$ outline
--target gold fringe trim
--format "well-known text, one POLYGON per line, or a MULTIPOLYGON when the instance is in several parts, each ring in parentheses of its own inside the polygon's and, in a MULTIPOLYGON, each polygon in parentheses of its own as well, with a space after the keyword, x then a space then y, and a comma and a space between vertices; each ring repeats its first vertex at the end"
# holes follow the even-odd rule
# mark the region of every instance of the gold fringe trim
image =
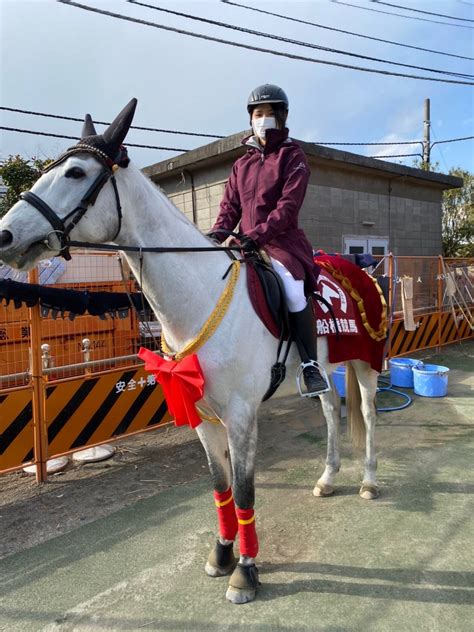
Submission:
POLYGON ((328 262, 318 261, 318 264, 330 273, 344 288, 355 301, 357 305, 362 321, 364 327, 371 338, 378 342, 386 339, 387 335, 388 322, 387 311, 387 304, 385 298, 379 285, 375 278, 368 275, 374 283, 380 297, 382 308, 381 322, 377 331, 372 327, 368 321, 365 309, 364 301, 356 289, 352 285, 349 279, 335 268, 328 262))

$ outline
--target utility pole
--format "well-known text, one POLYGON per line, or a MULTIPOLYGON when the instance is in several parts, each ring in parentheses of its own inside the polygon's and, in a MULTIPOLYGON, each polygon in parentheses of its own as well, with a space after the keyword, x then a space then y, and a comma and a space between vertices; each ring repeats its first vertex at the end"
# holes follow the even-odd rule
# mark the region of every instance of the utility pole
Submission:
POLYGON ((423 166, 426 170, 430 171, 430 99, 426 98, 424 102, 424 127, 423 150, 423 166))

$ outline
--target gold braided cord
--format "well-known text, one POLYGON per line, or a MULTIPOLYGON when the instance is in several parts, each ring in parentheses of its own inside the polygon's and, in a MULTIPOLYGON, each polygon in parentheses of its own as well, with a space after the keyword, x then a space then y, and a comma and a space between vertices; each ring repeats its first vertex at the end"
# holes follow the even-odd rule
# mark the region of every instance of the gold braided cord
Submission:
POLYGON ((212 415, 208 415, 203 411, 202 407, 196 404, 196 408, 198 412, 199 416, 203 421, 207 421, 211 423, 217 424, 221 423, 221 421, 216 415, 210 416, 212 415))
POLYGON ((384 340, 387 336, 388 319, 387 316, 387 305, 381 289, 375 278, 368 275, 374 283, 379 294, 382 306, 381 322, 377 331, 372 327, 368 321, 363 299, 358 292, 352 285, 349 279, 335 268, 328 262, 318 260, 318 264, 330 273, 335 279, 339 281, 344 288, 356 302, 362 321, 364 327, 371 338, 378 342, 384 340))
POLYGON ((228 283, 221 295, 216 306, 195 339, 179 352, 175 353, 171 350, 162 333, 161 342, 162 351, 167 355, 172 356, 174 360, 179 361, 188 355, 194 353, 206 343, 216 331, 224 316, 232 300, 235 288, 240 272, 240 261, 233 261, 228 283))

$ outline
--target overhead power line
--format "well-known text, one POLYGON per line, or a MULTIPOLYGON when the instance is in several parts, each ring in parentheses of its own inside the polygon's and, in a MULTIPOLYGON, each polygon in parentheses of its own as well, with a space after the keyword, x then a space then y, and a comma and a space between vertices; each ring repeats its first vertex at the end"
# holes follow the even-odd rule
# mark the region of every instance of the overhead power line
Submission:
POLYGON ((432 12, 414 8, 390 3, 380 0, 369 0, 374 3, 391 7, 408 11, 439 17, 468 22, 474 22, 474 20, 472 19, 465 18, 432 12))
MULTIPOLYGON (((0 130, 10 131, 15 132, 34 135, 43 136, 66 139, 74 140, 76 141, 81 139, 76 136, 72 136, 39 131, 35 130, 31 130, 8 127, 4 126, 0 126, 0 130)), ((139 144, 127 143, 125 144, 129 147, 133 147, 150 149, 168 151, 184 152, 189 151, 189 149, 157 146, 139 144)))
MULTIPOLYGON (((158 132, 190 136, 214 138, 224 138, 224 135, 219 135, 204 133, 189 132, 174 130, 137 126, 131 126, 130 129, 134 129, 146 131, 158 132)), ((0 110, 8 111, 18 113, 38 116, 56 119, 66 120, 78 122, 83 122, 83 118, 52 114, 12 108, 4 106, 0 106, 0 110)), ((100 121, 94 120, 94 124, 110 125, 110 122, 100 121)))
POLYGON ((474 76, 469 74, 437 69, 398 62, 360 54, 297 40, 277 35, 251 29, 218 21, 200 16, 193 15, 167 8, 160 7, 142 2, 139 0, 126 0, 132 4, 137 5, 157 11, 221 27, 265 38, 332 53, 345 55, 366 60, 408 68, 470 79, 474 79, 474 76))
POLYGON ((322 29, 349 35, 361 38, 406 48, 457 58, 469 60, 474 60, 473 57, 459 55, 451 53, 424 48, 418 46, 397 42, 363 34, 331 27, 313 22, 300 19, 290 16, 277 13, 228 0, 221 0, 222 3, 230 5, 279 18, 282 19, 311 26, 322 29))
POLYGON ((460 138, 450 139, 439 141, 434 142, 431 146, 432 147, 438 144, 443 144, 453 142, 457 142, 461 141, 470 140, 474 139, 474 136, 467 136, 469 137, 464 137, 460 138))
POLYGON ((114 18, 147 26, 192 37, 254 51, 260 52, 290 59, 354 70, 375 74, 430 81, 461 85, 474 85, 472 82, 454 79, 450 79, 413 75, 378 69, 367 68, 317 59, 250 45, 185 30, 162 25, 157 23, 100 9, 68 0, 57 0, 58 2, 84 10, 114 18))
POLYGON ((370 158, 379 159, 392 158, 413 157, 422 157, 422 154, 418 153, 410 153, 412 154, 407 154, 389 155, 379 156, 381 155, 375 156, 367 156, 370 158))
POLYGON ((443 25, 456 27, 461 28, 473 29, 473 26, 466 25, 456 24, 445 22, 438 21, 426 18, 411 16, 406 15, 393 12, 384 11, 380 9, 371 8, 352 3, 348 3, 341 0, 330 0, 331 2, 342 5, 365 10, 368 11, 394 16, 400 17, 408 19, 421 21, 443 25))
MULTIPOLYGON (((396 146, 420 144, 423 145, 423 141, 419 140, 411 141, 372 142, 334 142, 310 141, 310 144, 328 146, 396 146)), ((46 136, 74 140, 80 140, 78 136, 72 136, 18 128, 0 126, 1 130, 9 131, 42 136, 46 136)), ((153 149, 169 151, 178 151, 182 152, 191 151, 189 149, 138 144, 128 143, 127 141, 126 145, 130 147, 153 149)), ((440 144, 470 140, 474 139, 474 136, 462 137, 437 141, 431 145, 431 147, 440 144)), ((70 119, 73 117, 64 117, 54 116, 54 118, 70 119)))

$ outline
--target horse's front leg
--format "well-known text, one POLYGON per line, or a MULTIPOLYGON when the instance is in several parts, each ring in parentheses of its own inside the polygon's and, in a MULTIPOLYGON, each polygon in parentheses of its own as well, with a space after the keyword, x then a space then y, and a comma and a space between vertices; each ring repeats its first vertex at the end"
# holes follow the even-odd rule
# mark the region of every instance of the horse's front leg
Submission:
POLYGON ((234 541, 238 530, 238 526, 231 486, 232 481, 230 459, 226 430, 223 425, 205 421, 195 428, 206 453, 213 483, 214 493, 214 499, 216 507, 219 526, 219 536, 214 547, 209 556, 205 568, 206 573, 212 577, 219 577, 230 574, 235 568, 237 561, 234 555, 233 548, 234 541))
POLYGON ((229 580, 229 585, 226 595, 227 599, 233 603, 241 604, 254 601, 259 583, 258 572, 255 561, 258 551, 258 542, 255 525, 254 503, 255 499, 255 489, 254 478, 257 441, 257 424, 256 409, 252 409, 245 401, 235 401, 229 408, 225 420, 227 429, 233 474, 233 491, 235 500, 238 525, 240 556, 239 562, 229 580))
POLYGON ((340 399, 334 387, 332 391, 319 395, 327 425, 328 434, 327 441, 327 453, 325 469, 322 475, 317 482, 313 490, 314 496, 321 497, 332 495, 334 492, 334 478, 340 468, 339 441, 340 411, 340 399))

